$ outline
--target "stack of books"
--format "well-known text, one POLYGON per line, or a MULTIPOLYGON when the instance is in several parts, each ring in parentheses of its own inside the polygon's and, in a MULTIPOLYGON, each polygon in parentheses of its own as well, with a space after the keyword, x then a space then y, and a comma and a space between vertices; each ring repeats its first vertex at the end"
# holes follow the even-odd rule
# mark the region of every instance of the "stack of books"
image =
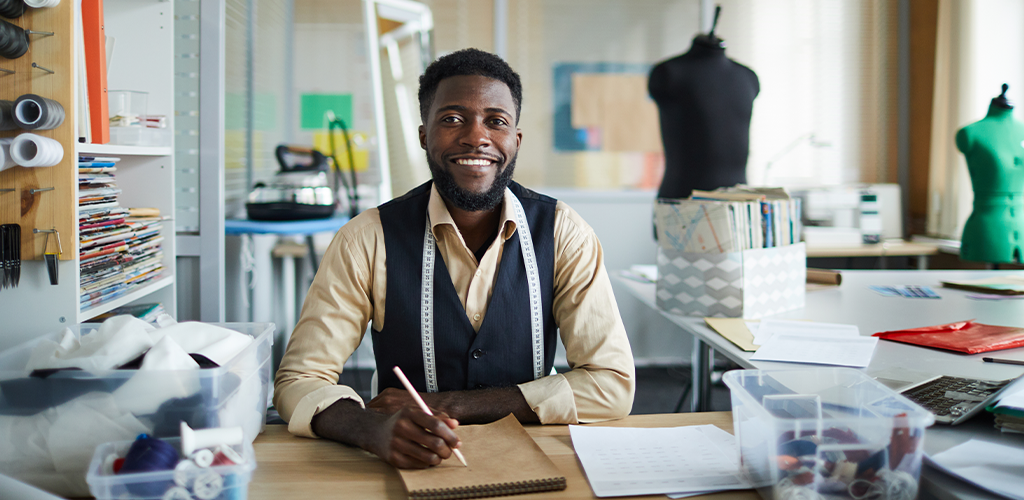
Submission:
POLYGON ((156 209, 135 209, 121 207, 117 199, 121 191, 117 186, 115 175, 117 158, 106 158, 79 156, 79 205, 80 309, 92 307, 128 293, 133 289, 159 277, 163 269, 162 235, 161 237, 162 219, 156 209))
POLYGON ((694 191, 688 199, 659 199, 656 208, 656 226, 659 240, 677 249, 692 253, 724 253, 763 248, 772 248, 794 244, 800 242, 802 205, 799 198, 792 197, 782 188, 737 186, 713 191, 694 191))

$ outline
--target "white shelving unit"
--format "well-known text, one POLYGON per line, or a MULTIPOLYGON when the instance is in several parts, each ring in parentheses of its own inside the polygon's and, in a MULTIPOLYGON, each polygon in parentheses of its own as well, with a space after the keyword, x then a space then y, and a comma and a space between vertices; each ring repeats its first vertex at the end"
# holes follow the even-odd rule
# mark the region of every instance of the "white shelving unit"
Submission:
MULTIPOLYGON (((79 307, 79 274, 77 224, 73 234, 61 235, 62 250, 75 256, 58 264, 59 284, 50 286, 42 261, 23 261, 20 287, 0 291, 0 351, 33 337, 55 331, 62 327, 84 322, 117 307, 133 303, 159 302, 173 315, 176 310, 175 225, 173 220, 165 220, 162 227, 164 268, 162 276, 122 296, 84 310, 79 307)), ((174 108, 174 23, 173 3, 165 0, 104 0, 105 31, 109 43, 113 38, 113 50, 108 61, 108 89, 148 91, 148 114, 167 115, 169 128, 173 130, 174 108)), ((118 157, 116 177, 122 192, 118 199, 122 207, 156 207, 164 215, 174 216, 174 144, 163 147, 149 147, 77 143, 73 153, 118 157)), ((66 108, 78 110, 76 103, 65 103, 66 108)))

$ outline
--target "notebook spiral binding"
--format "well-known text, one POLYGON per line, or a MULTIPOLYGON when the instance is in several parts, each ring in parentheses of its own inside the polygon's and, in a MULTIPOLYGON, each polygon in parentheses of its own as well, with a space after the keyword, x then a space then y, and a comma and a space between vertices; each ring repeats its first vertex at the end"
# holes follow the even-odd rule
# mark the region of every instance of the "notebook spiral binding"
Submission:
POLYGON ((409 500, 429 500, 468 499, 512 495, 548 491, 558 491, 566 489, 566 479, 561 477, 530 481, 493 484, 466 487, 430 489, 420 490, 409 492, 409 500))

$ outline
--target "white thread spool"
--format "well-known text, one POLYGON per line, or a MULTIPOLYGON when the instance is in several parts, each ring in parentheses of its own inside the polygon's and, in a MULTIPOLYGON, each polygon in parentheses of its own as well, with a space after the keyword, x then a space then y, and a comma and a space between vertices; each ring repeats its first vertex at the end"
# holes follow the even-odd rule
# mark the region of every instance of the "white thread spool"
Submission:
POLYGON ((15 137, 10 147, 10 155, 17 164, 24 167, 47 167, 57 165, 63 158, 64 153, 62 145, 57 140, 30 133, 24 133, 15 137))
POLYGON ((196 449, 210 448, 220 445, 234 445, 241 444, 244 438, 243 431, 240 426, 233 427, 217 428, 198 430, 193 430, 183 420, 180 425, 180 429, 182 453, 186 456, 191 456, 196 449))
POLYGON ((11 157, 10 148, 14 138, 2 138, 0 141, 0 171, 16 166, 17 164, 13 158, 11 157))
POLYGON ((186 488, 176 486, 170 488, 166 491, 162 497, 162 500, 192 500, 192 496, 186 488))
POLYGON ((26 6, 34 8, 50 8, 55 7, 60 4, 60 0, 23 0, 26 6))
POLYGON ((223 490, 223 477, 211 469, 204 469, 195 480, 192 489, 193 494, 198 498, 202 500, 212 500, 218 497, 223 490))
POLYGON ((198 468, 191 460, 183 460, 178 463, 173 472, 173 476, 175 484, 184 488, 189 488, 198 474, 198 468))
POLYGON ((203 468, 207 468, 211 466, 214 460, 214 455, 212 451, 208 449, 200 449, 195 452, 190 458, 198 467, 203 468))

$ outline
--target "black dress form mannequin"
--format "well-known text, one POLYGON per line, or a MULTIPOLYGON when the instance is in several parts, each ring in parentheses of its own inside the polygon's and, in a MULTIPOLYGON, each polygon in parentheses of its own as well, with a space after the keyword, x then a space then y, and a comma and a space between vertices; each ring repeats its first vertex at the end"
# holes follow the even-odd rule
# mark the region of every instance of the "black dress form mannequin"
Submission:
POLYGON ((749 130, 753 101, 759 92, 758 78, 752 70, 727 58, 723 41, 715 36, 713 27, 709 34, 697 36, 688 52, 657 64, 650 73, 648 88, 659 109, 661 131, 665 157, 665 171, 658 195, 665 198, 686 198, 694 189, 709 190, 746 182, 746 166, 749 150, 749 130))

